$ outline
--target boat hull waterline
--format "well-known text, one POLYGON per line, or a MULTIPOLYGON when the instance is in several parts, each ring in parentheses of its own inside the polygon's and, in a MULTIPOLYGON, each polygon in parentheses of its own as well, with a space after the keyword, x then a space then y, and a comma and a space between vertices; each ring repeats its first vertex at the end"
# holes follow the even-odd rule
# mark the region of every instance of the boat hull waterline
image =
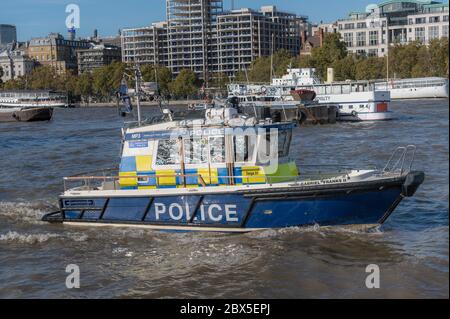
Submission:
POLYGON ((43 216, 43 220, 47 222, 89 226, 113 226, 147 228, 158 230, 181 231, 234 232, 248 232, 258 230, 317 225, 324 226, 382 225, 405 197, 411 197, 423 182, 424 172, 412 172, 400 177, 358 182, 325 185, 301 186, 290 184, 287 188, 278 186, 260 188, 256 187, 229 192, 219 192, 207 189, 201 190, 167 194, 148 191, 107 191, 81 192, 71 195, 61 195, 60 200, 60 211, 43 216))

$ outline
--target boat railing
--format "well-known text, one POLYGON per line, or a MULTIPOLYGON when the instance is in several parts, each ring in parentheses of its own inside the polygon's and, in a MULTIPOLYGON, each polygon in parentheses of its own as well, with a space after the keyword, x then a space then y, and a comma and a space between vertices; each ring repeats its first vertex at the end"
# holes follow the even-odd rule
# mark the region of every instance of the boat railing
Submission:
POLYGON ((187 181, 188 178, 193 178, 198 180, 197 186, 201 187, 216 186, 212 181, 213 179, 220 180, 223 185, 231 186, 242 183, 246 184, 261 183, 272 185, 282 182, 290 182, 294 183, 332 180, 336 178, 348 178, 349 174, 355 170, 348 167, 332 165, 304 165, 300 174, 296 176, 291 175, 289 176, 267 175, 224 176, 215 176, 206 174, 170 174, 142 175, 117 175, 117 168, 103 170, 80 174, 63 178, 65 192, 69 189, 82 191, 91 190, 121 190, 120 180, 135 180, 138 186, 145 186, 151 179, 155 181, 155 187, 166 186, 166 183, 160 181, 163 179, 169 179, 183 181, 179 184, 191 185, 187 181))
POLYGON ((409 145, 405 147, 398 147, 392 154, 389 160, 383 169, 383 173, 398 173, 402 175, 411 171, 415 158, 416 153, 416 149, 417 149, 415 145, 409 145))
POLYGON ((339 178, 349 179, 352 172, 371 170, 386 175, 396 175, 402 176, 403 174, 411 171, 415 156, 417 146, 411 145, 404 147, 399 147, 394 151, 386 165, 382 170, 378 169, 376 165, 366 165, 364 169, 359 170, 350 165, 332 164, 305 164, 297 165, 299 168, 299 175, 281 176, 267 174, 238 176, 219 176, 211 174, 166 174, 144 175, 131 174, 129 175, 118 175, 118 168, 112 168, 94 171, 75 175, 63 178, 65 192, 69 189, 68 184, 72 185, 77 182, 77 187, 69 187, 73 190, 121 190, 120 181, 127 180, 135 180, 137 186, 145 186, 151 179, 155 181, 155 188, 166 186, 167 181, 162 182, 161 179, 174 179, 182 182, 178 184, 190 185, 187 181, 188 178, 196 178, 200 187, 216 186, 211 180, 218 179, 222 180, 221 184, 232 186, 242 182, 250 184, 254 183, 275 184, 282 182, 303 183, 341 179, 339 178))

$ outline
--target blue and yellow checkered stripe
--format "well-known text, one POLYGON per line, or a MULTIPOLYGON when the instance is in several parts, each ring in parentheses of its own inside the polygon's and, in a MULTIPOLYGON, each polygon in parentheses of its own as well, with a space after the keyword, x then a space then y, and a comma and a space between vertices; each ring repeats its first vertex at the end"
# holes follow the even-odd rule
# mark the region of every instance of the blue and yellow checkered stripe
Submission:
MULTIPOLYGON (((183 178, 179 176, 182 170, 153 170, 151 165, 152 163, 152 156, 131 156, 129 157, 123 157, 120 166, 119 180, 121 189, 129 190, 134 189, 178 188, 184 187, 184 183, 183 178)), ((249 185, 281 182, 286 180, 286 176, 298 177, 298 172, 295 164, 288 163, 286 164, 281 164, 275 173, 270 174, 266 174, 263 167, 256 166, 234 167, 234 185, 249 185)), ((206 186, 226 186, 230 185, 230 181, 227 168, 207 168, 203 169, 185 169, 186 187, 192 188, 202 186, 200 179, 197 175, 201 176, 206 186)))

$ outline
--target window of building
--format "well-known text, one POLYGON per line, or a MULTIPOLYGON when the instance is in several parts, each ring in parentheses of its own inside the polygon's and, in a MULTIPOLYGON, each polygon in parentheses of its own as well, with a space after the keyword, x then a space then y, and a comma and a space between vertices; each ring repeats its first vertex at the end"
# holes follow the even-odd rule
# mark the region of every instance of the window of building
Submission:
POLYGON ((353 33, 344 33, 344 41, 347 47, 353 47, 353 33))
POLYGON ((448 39, 449 28, 448 24, 447 26, 442 26, 442 37, 447 37, 448 39))
POLYGON ((415 21, 416 24, 425 24, 426 22, 426 18, 424 17, 420 17, 422 18, 416 18, 415 21))
POLYGON ((434 39, 439 38, 439 26, 430 26, 429 29, 429 40, 430 40, 434 39))
POLYGON ((366 46, 366 32, 357 32, 356 36, 357 38, 357 45, 358 47, 365 46, 366 46))
POLYGON ((449 21, 449 17, 450 16, 447 15, 443 16, 443 20, 444 22, 448 22, 449 21))
POLYGON ((378 33, 378 31, 369 31, 369 45, 374 46, 379 44, 378 33))
POLYGON ((361 56, 365 56, 367 54, 366 50, 356 50, 356 53, 361 56))
POLYGON ((421 43, 425 43, 425 28, 423 27, 419 27, 421 28, 415 28, 415 39, 416 41, 420 41, 421 43))
POLYGON ((373 56, 378 56, 378 49, 369 49, 368 54, 368 56, 375 57, 373 56))
POLYGON ((363 29, 367 28, 367 26, 366 22, 361 22, 357 23, 357 28, 359 29, 363 29))
POLYGON ((440 18, 439 16, 435 16, 433 17, 429 17, 429 23, 438 23, 440 22, 440 18))
POLYGON ((344 29, 347 30, 354 29, 355 25, 354 23, 348 23, 344 25, 344 29))

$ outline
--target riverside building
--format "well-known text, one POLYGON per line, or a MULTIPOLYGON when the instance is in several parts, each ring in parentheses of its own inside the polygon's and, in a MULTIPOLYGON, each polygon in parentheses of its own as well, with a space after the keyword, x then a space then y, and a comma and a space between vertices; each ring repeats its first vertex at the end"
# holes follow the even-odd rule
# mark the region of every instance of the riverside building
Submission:
POLYGON ((399 43, 405 44, 417 41, 427 45, 432 39, 448 37, 449 27, 449 5, 441 2, 425 0, 390 0, 378 4, 368 5, 365 12, 351 12, 348 18, 336 21, 337 30, 341 35, 343 40, 346 44, 349 52, 371 56, 377 56, 381 57, 385 55, 388 48, 388 44, 399 43))
POLYGON ((189 1, 181 0, 167 0, 167 21, 153 24, 147 27, 126 29, 122 30, 122 60, 126 63, 146 63, 162 65, 169 67, 175 76, 183 69, 189 69, 193 71, 201 78, 205 79, 218 73, 223 73, 233 77, 237 71, 247 69, 257 57, 266 56, 283 48, 295 55, 300 54, 301 40, 301 28, 305 28, 308 23, 306 17, 278 10, 275 6, 263 6, 258 11, 246 8, 236 10, 224 11, 222 0, 193 0, 189 1))
POLYGON ((76 70, 78 66, 77 57, 77 50, 89 49, 90 45, 89 41, 77 40, 66 40, 61 34, 53 33, 48 36, 40 38, 35 38, 31 39, 28 49, 28 56, 36 61, 38 64, 55 68, 58 74, 63 74, 68 70, 76 70))
POLYGON ((103 44, 95 45, 89 49, 77 50, 78 69, 78 73, 81 74, 85 72, 91 72, 96 69, 110 64, 115 61, 121 61, 121 51, 119 47, 103 44))

